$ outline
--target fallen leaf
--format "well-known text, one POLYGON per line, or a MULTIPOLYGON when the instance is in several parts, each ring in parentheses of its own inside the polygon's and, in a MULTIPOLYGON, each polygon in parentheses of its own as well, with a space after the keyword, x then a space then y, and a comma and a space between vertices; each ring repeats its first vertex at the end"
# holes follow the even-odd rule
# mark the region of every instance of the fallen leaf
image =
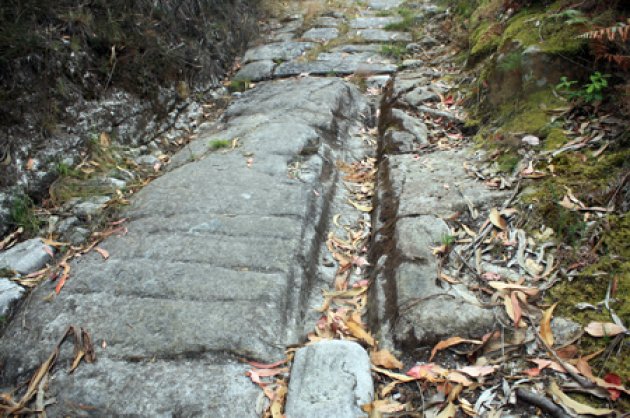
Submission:
POLYGON ((433 359, 437 352, 445 349, 454 345, 465 343, 477 344, 481 344, 484 342, 477 340, 465 339, 461 337, 455 336, 439 342, 433 347, 429 361, 433 359))
POLYGON ((101 132, 101 133, 99 136, 99 142, 102 147, 109 147, 111 143, 111 139, 109 134, 105 132, 101 132))
POLYGON ((552 348, 554 341, 554 337, 551 328, 551 321, 554 309, 557 305, 556 301, 551 307, 544 311, 542 318, 540 322, 540 335, 544 342, 552 348))
POLYGON ((490 211, 489 218, 491 223, 498 228, 504 231, 507 227, 507 222, 501 215, 497 208, 492 208, 490 211))
POLYGON ((539 289, 516 284, 507 283, 496 281, 488 281, 488 285, 498 290, 518 290, 530 296, 535 296, 539 293, 539 289))
POLYGON ((110 256, 108 251, 100 247, 96 246, 95 248, 94 246, 94 251, 98 252, 102 257, 106 261, 109 257, 110 256))
POLYGON ((518 327, 521 322, 522 314, 522 310, 517 296, 518 292, 514 291, 510 294, 511 303, 513 311, 514 316, 513 321, 514 319, 514 325, 518 327))
POLYGON ((29 158, 27 161, 25 168, 27 171, 31 171, 33 169, 35 162, 36 161, 32 158, 29 158))
POLYGON ((399 412, 404 410, 405 405, 395 401, 387 400, 376 400, 368 404, 362 405, 361 409, 365 412, 369 413, 373 411, 377 411, 381 413, 394 413, 399 412))
POLYGON ((374 365, 383 367, 389 369, 401 369, 404 367, 402 362, 398 359, 386 349, 382 349, 371 353, 370 358, 374 365))
POLYGON ((381 368, 374 366, 372 366, 372 370, 389 377, 395 380, 406 383, 411 382, 417 380, 417 378, 413 376, 411 376, 404 374, 392 372, 386 369, 381 368))
POLYGON ((585 332, 594 337, 602 337, 606 336, 609 337, 624 333, 628 331, 627 329, 614 323, 591 322, 584 328, 585 332))
POLYGON ((577 414, 582 414, 599 416, 608 415, 614 413, 614 411, 610 409, 602 408, 594 408, 590 406, 580 403, 571 398, 562 391, 555 381, 552 380, 550 384, 549 391, 552 396, 560 403, 564 406, 572 411, 577 414))
POLYGON ((427 380, 431 382, 435 382, 439 380, 447 371, 447 370, 433 363, 422 363, 414 366, 406 372, 406 375, 413 377, 417 379, 427 380))
POLYGON ((276 362, 267 364, 253 361, 248 361, 247 363, 256 368, 261 369, 272 369, 287 362, 289 360, 285 358, 285 359, 277 361, 276 362))
POLYGON ((349 318, 344 322, 348 329, 351 335, 366 343, 368 346, 372 347, 375 345, 375 341, 373 337, 358 323, 352 318, 349 318))
POLYGON ((447 406, 435 417, 438 418, 453 418, 456 416, 458 408, 451 402, 449 402, 447 406))
POLYGON ((457 369, 458 372, 464 373, 472 377, 479 377, 488 375, 493 373, 500 367, 495 365, 495 366, 486 365, 484 366, 468 366, 461 368, 457 369))
MULTIPOLYGON (((622 386, 622 381, 621 377, 613 373, 608 373, 604 378, 603 380, 608 383, 610 383, 618 386, 622 386)), ((608 389, 610 396, 611 400, 615 401, 616 400, 620 397, 621 393, 622 392, 616 389, 608 389)))
POLYGON ((372 206, 361 205, 361 204, 350 199, 348 199, 348 202, 354 207, 360 211, 365 212, 370 212, 373 210, 372 206))
POLYGON ((273 418, 285 418, 282 412, 284 405, 284 400, 286 396, 288 390, 286 385, 284 382, 280 382, 278 387, 275 392, 273 398, 274 398, 270 407, 270 411, 273 418))

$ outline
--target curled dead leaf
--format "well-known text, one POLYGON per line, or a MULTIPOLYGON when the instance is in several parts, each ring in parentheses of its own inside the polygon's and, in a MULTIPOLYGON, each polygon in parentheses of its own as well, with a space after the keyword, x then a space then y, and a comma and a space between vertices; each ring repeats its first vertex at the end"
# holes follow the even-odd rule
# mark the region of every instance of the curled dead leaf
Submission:
POLYGON ((504 230, 507 228, 507 222, 501 215, 498 209, 493 207, 490 211, 489 218, 490 222, 499 229, 504 230))
POLYGON ((544 342, 552 348, 554 341, 554 337, 551 328, 551 324, 552 315, 554 310, 558 303, 554 303, 551 307, 544 311, 540 324, 540 335, 544 342))
POLYGON ((398 359, 386 349, 382 349, 371 353, 370 358, 374 365, 383 367, 389 369, 401 369, 404 367, 402 362, 398 359))
POLYGON ((594 337, 602 337, 606 336, 609 337, 628 332, 627 329, 614 323, 608 323, 598 322, 592 321, 584 328, 585 332, 594 337))

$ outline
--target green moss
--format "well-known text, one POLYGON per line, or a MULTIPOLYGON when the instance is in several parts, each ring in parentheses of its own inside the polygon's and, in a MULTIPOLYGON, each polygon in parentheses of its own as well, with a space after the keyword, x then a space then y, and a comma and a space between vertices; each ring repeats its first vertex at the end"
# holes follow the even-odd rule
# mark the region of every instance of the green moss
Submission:
POLYGON ((12 205, 10 209, 10 214, 11 224, 16 227, 22 227, 27 233, 32 234, 38 231, 41 222, 34 212, 34 204, 31 198, 26 195, 18 195, 13 198, 12 205))
POLYGON ((547 111, 561 106, 565 104, 548 90, 542 90, 529 95, 520 100, 515 100, 501 106, 500 112, 504 121, 502 132, 523 133, 544 136, 549 132, 550 127, 550 118, 547 111))
POLYGON ((553 151, 558 149, 566 143, 567 143, 569 139, 565 134, 563 130, 558 128, 552 128, 549 132, 547 136, 544 141, 544 149, 548 151, 553 151))
POLYGON ((469 38, 470 50, 470 60, 475 61, 495 51, 500 44, 501 36, 501 24, 494 22, 483 22, 472 32, 469 38))
POLYGON ((519 13, 509 21, 500 41, 500 48, 511 42, 519 42, 523 47, 538 46, 542 52, 553 54, 565 54, 572 55, 579 52, 586 44, 585 40, 576 37, 581 33, 579 29, 573 25, 566 25, 561 19, 550 19, 544 10, 539 11, 535 10, 526 10, 519 13))
POLYGON ((208 145, 211 149, 216 150, 230 147, 231 142, 229 140, 221 139, 216 139, 211 141, 210 141, 208 145))

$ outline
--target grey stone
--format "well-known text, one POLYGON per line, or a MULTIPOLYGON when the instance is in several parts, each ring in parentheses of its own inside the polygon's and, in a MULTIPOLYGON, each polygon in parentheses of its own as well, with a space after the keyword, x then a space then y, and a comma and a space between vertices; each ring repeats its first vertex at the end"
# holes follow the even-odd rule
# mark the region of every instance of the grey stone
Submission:
POLYGON ((367 42, 410 42, 412 38, 411 34, 406 32, 392 31, 388 31, 380 29, 364 29, 350 32, 348 36, 361 38, 367 42))
POLYGON ((369 355, 358 343, 348 341, 332 340, 316 343, 302 348, 296 352, 291 372, 291 377, 285 411, 286 418, 323 418, 327 417, 346 418, 355 418, 365 416, 360 407, 372 401, 374 391, 371 376, 369 355))
POLYGON ((67 238, 73 245, 77 246, 82 244, 86 242, 91 235, 91 231, 85 228, 80 227, 76 227, 71 230, 68 234, 66 234, 67 238))
POLYGON ((143 155, 136 158, 135 161, 138 165, 145 166, 152 166, 160 162, 158 158, 152 155, 143 155))
MULTIPOLYGON (((338 78, 303 78, 262 82, 233 101, 223 115, 222 123, 203 133, 189 145, 200 157, 191 162, 189 148, 175 154, 170 170, 133 195, 130 207, 121 215, 129 218, 126 234, 115 234, 98 244, 111 255, 107 260, 93 251, 71 262, 72 278, 52 302, 43 301, 53 285, 46 283, 36 290, 27 310, 19 313, 28 326, 11 322, 0 340, 0 355, 4 365, 0 386, 11 385, 30 376, 71 323, 84 327, 96 342, 97 364, 83 364, 70 376, 63 367, 53 372, 51 395, 59 401, 51 408, 49 416, 77 415, 73 405, 93 405, 97 416, 154 416, 255 417, 256 398, 262 393, 244 374, 249 367, 234 359, 247 358, 270 362, 283 358, 286 347, 302 340, 305 328, 313 324, 303 308, 321 303, 320 282, 313 280, 312 260, 322 251, 326 236, 320 232, 330 216, 328 203, 342 187, 340 176, 334 174, 335 162, 350 152, 362 155, 352 143, 363 144, 350 133, 359 130, 369 106, 355 86, 338 78), (239 138, 240 148, 222 153, 208 152, 208 143, 212 138, 239 138), (287 167, 298 159, 311 169, 309 180, 287 178, 287 167)), ((70 362, 71 352, 59 359, 70 362)))
POLYGON ((327 16, 323 16, 318 18, 314 21, 315 26, 322 27, 337 27, 343 23, 345 19, 327 16))
POLYGON ((307 41, 323 42, 332 40, 339 36, 339 29, 332 27, 324 27, 322 28, 314 28, 310 29, 302 35, 302 38, 307 41))
POLYGON ((271 78, 274 68, 276 64, 270 60, 264 60, 247 63, 233 76, 233 80, 239 80, 258 81, 271 78))
POLYGON ((51 260, 51 256, 54 252, 53 248, 47 245, 40 238, 35 238, 20 243, 9 249, 0 253, 0 269, 9 269, 25 275, 36 271, 44 267, 47 262, 51 260))
POLYGON ((102 212, 105 204, 111 200, 109 196, 95 196, 81 202, 75 205, 72 209, 73 214, 81 218, 89 218, 98 214, 102 212))
POLYGON ((255 61, 269 60, 274 61, 280 60, 287 61, 300 56, 317 44, 310 42, 298 42, 290 41, 288 42, 280 42, 263 45, 247 50, 243 58, 243 64, 255 61))
POLYGON ((574 321, 563 317, 554 317, 550 323, 552 332, 554 337, 554 345, 563 346, 575 342, 582 334, 582 326, 574 321))
POLYGON ((61 234, 65 234, 71 227, 77 225, 75 224, 79 223, 79 219, 74 216, 72 216, 65 219, 60 222, 59 223, 56 228, 56 231, 61 234))
POLYGON ((439 45, 439 41, 436 40, 436 39, 429 35, 424 35, 418 42, 421 46, 429 48, 434 46, 439 45))
POLYGON ((414 136, 415 140, 420 144, 428 144, 428 131, 426 125, 418 119, 399 109, 392 109, 391 118, 392 122, 399 126, 403 130, 408 132, 414 136))
POLYGON ((350 27, 356 29, 381 29, 391 24, 399 23, 403 20, 401 16, 387 16, 385 17, 359 17, 354 19, 350 21, 350 27))
POLYGON ((424 65, 424 61, 416 59, 404 59, 401 65, 401 69, 416 68, 420 67, 424 65))
POLYGON ((391 76, 387 75, 378 75, 374 76, 371 76, 366 78, 366 83, 368 88, 383 88, 388 83, 391 78, 391 76))
POLYGON ((0 278, 0 318, 5 319, 10 312, 13 307, 22 297, 25 291, 22 287, 6 278, 0 278))
POLYGON ((345 44, 347 45, 342 45, 332 48, 330 52, 340 52, 353 54, 357 53, 368 52, 372 52, 379 53, 382 49, 382 45, 378 44, 345 44))
POLYGON ((305 73, 316 75, 330 75, 328 74, 346 75, 355 73, 370 74, 387 74, 396 72, 397 66, 389 63, 367 62, 363 62, 359 60, 351 55, 345 56, 340 55, 335 60, 329 55, 323 55, 323 60, 307 62, 287 62, 279 65, 273 74, 277 77, 283 77, 299 75, 305 73))
POLYGON ((417 106, 417 110, 422 113, 430 115, 434 117, 444 118, 463 125, 466 122, 462 118, 456 115, 451 112, 444 111, 420 105, 421 106, 417 106))
POLYGON ((389 153, 400 152, 411 152, 416 148, 414 145, 416 139, 414 135, 408 132, 404 131, 400 131, 396 129, 392 128, 388 128, 383 136, 384 145, 389 153))
POLYGON ((419 87, 405 94, 402 99, 403 100, 410 105, 416 107, 426 102, 440 102, 440 96, 424 87, 419 87))
POLYGON ((405 2, 403 1, 405 0, 370 0, 368 3, 369 7, 376 10, 389 10, 394 9, 398 7, 405 2))

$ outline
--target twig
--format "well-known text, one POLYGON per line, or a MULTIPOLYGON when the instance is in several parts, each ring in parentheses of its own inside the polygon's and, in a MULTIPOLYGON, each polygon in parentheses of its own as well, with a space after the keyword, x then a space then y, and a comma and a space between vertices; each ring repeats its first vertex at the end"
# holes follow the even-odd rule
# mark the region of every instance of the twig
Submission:
POLYGON ((552 348, 541 337, 536 329, 536 327, 531 318, 527 317, 528 321, 532 327, 533 332, 537 340, 546 350, 554 359, 558 363, 559 363, 572 378, 584 388, 594 388, 599 387, 589 380, 581 376, 572 369, 566 362, 562 360, 552 348))
POLYGON ((551 400, 545 397, 519 387, 516 391, 517 398, 525 402, 533 405, 545 411, 554 417, 559 418, 571 418, 561 407, 556 404, 551 400))

